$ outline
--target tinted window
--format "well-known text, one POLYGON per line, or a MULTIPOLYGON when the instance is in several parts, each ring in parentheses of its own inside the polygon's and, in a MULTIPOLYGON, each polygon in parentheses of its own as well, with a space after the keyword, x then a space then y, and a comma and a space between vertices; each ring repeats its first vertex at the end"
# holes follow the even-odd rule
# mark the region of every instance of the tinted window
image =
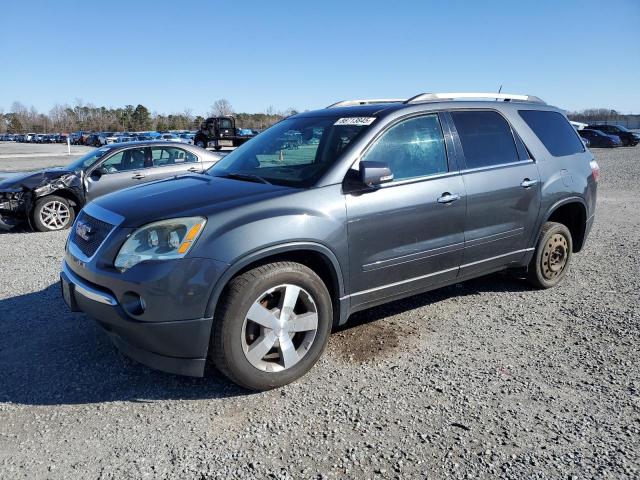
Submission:
POLYGON ((384 162, 388 164, 393 174, 395 180, 399 180, 436 174, 448 171, 446 152, 441 128, 437 115, 429 115, 406 120, 394 126, 384 133, 364 156, 363 160, 384 162))
POLYGON ((584 151, 584 147, 574 129, 564 116, 557 112, 534 110, 519 110, 519 114, 527 124, 539 138, 551 155, 558 157, 579 153, 584 151))
POLYGON ((186 163, 193 163, 198 161, 197 157, 193 154, 182 149, 173 147, 152 147, 152 160, 154 166, 159 166, 172 165, 186 163))
POLYGON ((502 116, 496 112, 488 111, 463 111, 461 112, 450 112, 457 130, 461 141, 467 168, 476 168, 504 164, 518 161, 519 157, 510 126, 502 116))

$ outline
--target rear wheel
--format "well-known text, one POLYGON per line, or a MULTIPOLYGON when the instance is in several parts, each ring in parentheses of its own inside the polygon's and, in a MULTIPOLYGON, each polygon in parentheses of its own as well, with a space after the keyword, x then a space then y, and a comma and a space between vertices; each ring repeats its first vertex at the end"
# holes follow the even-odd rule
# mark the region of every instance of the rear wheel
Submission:
POLYGON ((70 227, 75 217, 75 213, 68 200, 62 197, 51 195, 42 198, 36 201, 33 212, 32 218, 35 229, 42 232, 49 231, 62 230, 70 227))
POLYGON ((214 318, 210 355, 217 368, 230 379, 243 387, 254 390, 266 390, 285 385, 294 381, 311 369, 322 353, 327 343, 332 323, 332 302, 328 291, 322 280, 306 266, 291 262, 278 262, 257 267, 242 274, 232 280, 229 285, 214 318))
POLYGON ((538 288, 549 288, 558 284, 566 274, 572 257, 572 240, 571 233, 565 225, 555 222, 546 222, 542 227, 538 243, 534 256, 529 264, 527 277, 529 282, 534 286, 538 288))

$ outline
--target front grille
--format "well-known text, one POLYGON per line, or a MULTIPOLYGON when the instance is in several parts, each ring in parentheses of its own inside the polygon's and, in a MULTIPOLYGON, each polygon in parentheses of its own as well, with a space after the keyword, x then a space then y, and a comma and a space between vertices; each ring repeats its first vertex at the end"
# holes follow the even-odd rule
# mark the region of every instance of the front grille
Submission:
POLYGON ((86 257, 92 257, 100 246, 104 240, 114 227, 113 225, 95 218, 82 211, 81 212, 76 222, 72 236, 72 241, 82 252, 86 257), (78 234, 78 229, 76 228, 79 223, 85 224, 90 230, 88 234, 88 239, 86 240, 78 234))

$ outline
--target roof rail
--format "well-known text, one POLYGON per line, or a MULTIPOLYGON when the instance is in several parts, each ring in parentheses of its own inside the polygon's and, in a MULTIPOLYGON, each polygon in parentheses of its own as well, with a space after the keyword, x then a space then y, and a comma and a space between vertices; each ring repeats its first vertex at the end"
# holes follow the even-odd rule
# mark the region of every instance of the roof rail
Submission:
POLYGON ((359 99, 357 100, 346 100, 337 102, 326 107, 327 108, 331 108, 342 107, 363 105, 376 104, 393 103, 397 103, 404 102, 406 99, 359 99))
POLYGON ((514 100, 517 101, 546 104, 543 100, 536 96, 528 95, 501 93, 487 93, 461 92, 459 93, 423 93, 410 98, 404 102, 405 104, 415 103, 436 101, 462 99, 467 99, 500 100, 507 102, 514 100))

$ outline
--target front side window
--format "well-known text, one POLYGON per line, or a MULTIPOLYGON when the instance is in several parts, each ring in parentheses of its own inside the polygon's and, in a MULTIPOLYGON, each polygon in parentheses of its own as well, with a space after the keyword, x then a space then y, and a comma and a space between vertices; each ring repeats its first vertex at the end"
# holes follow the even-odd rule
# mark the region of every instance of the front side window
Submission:
POLYGON ((145 168, 145 155, 144 148, 136 148, 134 149, 129 149, 118 152, 103 162, 101 168, 103 173, 115 173, 141 169, 145 168))
POLYGON ((194 163, 198 161, 197 156, 192 153, 176 147, 152 147, 151 149, 153 166, 157 167, 162 166, 189 163, 194 163))
POLYGON ((493 111, 455 111, 451 114, 461 142, 467 168, 471 169, 506 164, 519 161, 519 156, 510 126, 501 115, 493 111))
POLYGON ((385 132, 366 153, 361 160, 384 162, 389 166, 394 176, 394 180, 401 180, 443 173, 448 171, 448 165, 444 140, 440 124, 436 114, 432 114, 402 121, 385 132))
POLYGON ((575 130, 563 115, 557 112, 541 110, 519 110, 518 113, 544 145, 551 155, 558 157, 584 152, 584 146, 577 135, 575 130))
POLYGON ((313 185, 335 162, 348 145, 375 120, 375 118, 347 117, 326 116, 328 117, 307 117, 289 118, 278 123, 239 147, 213 166, 207 173, 216 176, 234 178, 253 176, 269 183, 298 187, 307 187, 313 185))

